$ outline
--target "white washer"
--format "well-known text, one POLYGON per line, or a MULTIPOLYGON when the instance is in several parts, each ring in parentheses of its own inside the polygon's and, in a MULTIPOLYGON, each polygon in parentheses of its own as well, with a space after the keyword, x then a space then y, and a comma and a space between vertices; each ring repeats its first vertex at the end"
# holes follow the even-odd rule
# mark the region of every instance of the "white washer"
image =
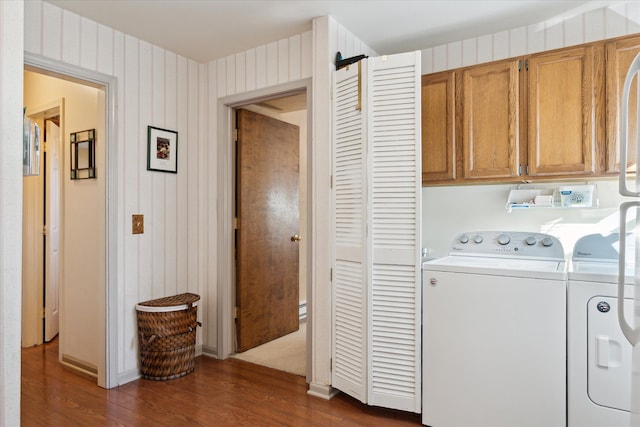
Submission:
POLYGON ((566 426, 566 264, 562 244, 555 237, 540 233, 502 232, 489 231, 459 234, 454 240, 449 256, 423 263, 423 424, 435 427, 447 426, 536 427, 566 426))
MULTIPOLYGON (((618 233, 607 236, 597 234, 585 236, 576 242, 568 275, 568 426, 573 427, 630 426, 630 400, 632 347, 623 334, 618 324, 617 289, 618 265, 618 233)), ((633 298, 634 294, 633 277, 633 261, 627 263, 627 275, 625 289, 625 316, 630 323, 633 316, 633 298)), ((633 246, 627 246, 627 260, 634 260, 633 246)))

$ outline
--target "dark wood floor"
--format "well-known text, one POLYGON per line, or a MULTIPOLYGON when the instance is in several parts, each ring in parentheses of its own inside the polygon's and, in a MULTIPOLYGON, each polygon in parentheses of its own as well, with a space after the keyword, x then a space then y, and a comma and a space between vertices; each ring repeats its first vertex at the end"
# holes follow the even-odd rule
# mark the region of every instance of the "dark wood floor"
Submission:
POLYGON ((309 396, 304 378, 233 359, 221 361, 205 357, 196 358, 196 371, 179 379, 163 381, 138 380, 110 390, 99 388, 94 380, 77 373, 59 364, 57 360, 58 346, 56 340, 49 344, 22 350, 21 426, 28 426, 386 426, 420 426, 420 415, 369 407, 343 394, 329 401, 309 396))

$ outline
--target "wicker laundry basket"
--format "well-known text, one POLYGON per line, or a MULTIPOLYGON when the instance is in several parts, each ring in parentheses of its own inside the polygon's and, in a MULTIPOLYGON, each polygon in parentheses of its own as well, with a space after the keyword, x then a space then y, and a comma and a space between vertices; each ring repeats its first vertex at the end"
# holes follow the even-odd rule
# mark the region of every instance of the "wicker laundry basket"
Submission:
POLYGON ((138 327, 140 363, 141 372, 143 378, 154 380, 167 380, 176 378, 186 375, 194 370, 196 328, 201 325, 197 320, 197 301, 201 299, 199 295, 187 293, 142 302, 136 305, 138 327))

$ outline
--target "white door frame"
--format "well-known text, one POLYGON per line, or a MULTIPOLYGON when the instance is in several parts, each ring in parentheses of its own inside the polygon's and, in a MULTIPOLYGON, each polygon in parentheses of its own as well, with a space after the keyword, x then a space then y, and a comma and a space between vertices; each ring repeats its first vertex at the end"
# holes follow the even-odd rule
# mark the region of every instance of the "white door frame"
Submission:
POLYGON ((311 78, 218 99, 218 134, 217 159, 218 181, 217 185, 218 195, 218 219, 217 228, 220 232, 217 241, 217 265, 218 300, 217 311, 217 358, 225 359, 234 352, 234 320, 233 316, 235 277, 234 269, 233 220, 232 216, 234 199, 233 189, 234 157, 232 148, 233 122, 233 110, 242 106, 274 98, 283 97, 292 92, 306 90, 307 108, 307 188, 299 190, 307 192, 307 223, 306 230, 299 230, 307 242, 307 267, 305 272, 307 292, 307 378, 310 378, 309 372, 311 365, 311 326, 313 319, 313 309, 311 287, 312 269, 311 196, 312 125, 311 78))
POLYGON ((98 378, 98 385, 107 388, 118 386, 117 366, 118 368, 117 351, 117 212, 117 162, 116 119, 117 104, 116 100, 117 88, 117 81, 115 77, 30 53, 24 51, 24 65, 33 71, 86 85, 104 89, 105 99, 105 130, 106 154, 105 229, 104 268, 105 280, 100 282, 99 294, 105 296, 98 299, 98 378))

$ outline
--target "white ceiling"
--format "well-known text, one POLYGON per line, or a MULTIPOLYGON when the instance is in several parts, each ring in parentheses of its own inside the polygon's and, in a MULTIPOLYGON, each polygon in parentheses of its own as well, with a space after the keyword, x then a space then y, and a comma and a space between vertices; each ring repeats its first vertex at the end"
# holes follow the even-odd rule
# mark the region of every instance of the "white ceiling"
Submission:
POLYGON ((481 35, 554 19, 568 18, 577 14, 619 2, 613 1, 544 0, 540 1, 516 0, 481 1, 453 0, 437 1, 431 0, 207 0, 47 0, 48 2, 201 63, 207 62, 281 39, 311 29, 311 19, 329 14, 379 54, 388 54, 422 49, 481 35))

